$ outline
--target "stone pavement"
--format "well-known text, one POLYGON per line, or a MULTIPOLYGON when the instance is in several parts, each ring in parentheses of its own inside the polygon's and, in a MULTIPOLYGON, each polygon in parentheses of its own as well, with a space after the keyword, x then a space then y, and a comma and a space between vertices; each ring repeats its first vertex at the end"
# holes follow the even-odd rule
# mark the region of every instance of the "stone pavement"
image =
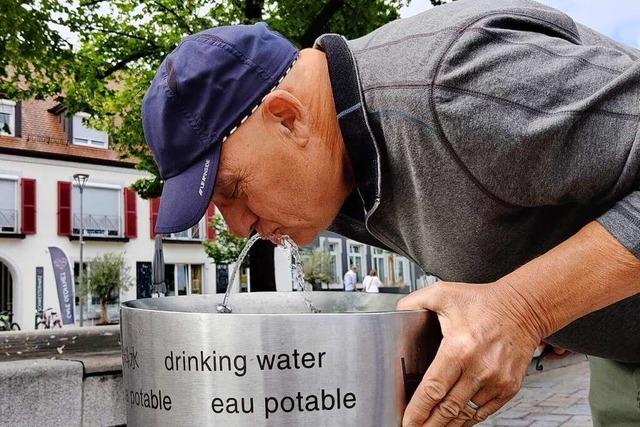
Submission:
POLYGON ((545 369, 541 372, 532 373, 526 377, 521 391, 496 414, 480 425, 485 426, 495 426, 516 427, 520 426, 537 427, 591 427, 592 423, 588 401, 589 377, 589 366, 585 357, 581 355, 573 355, 566 362, 556 361, 552 362, 560 362, 560 367, 556 367, 553 363, 545 362, 545 369))

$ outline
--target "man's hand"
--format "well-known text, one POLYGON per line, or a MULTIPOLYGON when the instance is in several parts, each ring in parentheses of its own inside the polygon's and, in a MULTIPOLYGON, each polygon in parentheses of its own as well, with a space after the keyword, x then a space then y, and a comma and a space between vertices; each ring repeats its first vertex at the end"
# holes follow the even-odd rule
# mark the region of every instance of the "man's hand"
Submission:
POLYGON ((399 302, 398 309, 404 310, 425 308, 437 313, 444 336, 436 356, 406 409, 402 426, 462 426, 472 425, 485 419, 500 408, 518 392, 536 346, 542 338, 540 326, 533 309, 527 305, 512 287, 505 283, 480 285, 440 282, 405 297, 399 302), (480 408, 476 410, 466 404, 471 401, 480 408))
POLYGON ((442 327, 443 339, 435 359, 429 368, 406 410, 403 422, 403 426, 416 426, 471 425, 484 419, 508 401, 518 390, 533 352, 539 342, 580 317, 640 292, 640 260, 598 223, 592 222, 568 239, 538 258, 534 259, 492 284, 474 285, 441 282, 414 293, 399 302, 399 309, 425 308, 437 313, 442 327), (466 404, 470 401, 479 407, 477 412, 466 404))

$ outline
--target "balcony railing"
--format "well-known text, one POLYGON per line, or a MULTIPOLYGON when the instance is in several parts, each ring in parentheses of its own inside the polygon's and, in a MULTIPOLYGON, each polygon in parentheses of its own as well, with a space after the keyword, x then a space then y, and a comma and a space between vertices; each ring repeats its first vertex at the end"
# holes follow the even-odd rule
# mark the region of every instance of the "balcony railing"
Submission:
POLYGON ((0 209, 0 233, 16 233, 18 229, 18 214, 17 210, 9 209, 0 209))
POLYGON ((180 240, 188 240, 203 241, 203 234, 201 228, 201 223, 198 223, 191 228, 177 233, 173 233, 165 235, 165 239, 180 240))
POLYGON ((24 135, 24 139, 28 142, 48 144, 63 145, 68 145, 68 142, 66 138, 59 138, 44 134, 39 134, 29 133, 24 135))
MULTIPOLYGON (((84 236, 95 237, 121 237, 121 217, 115 215, 83 214, 84 222, 84 236)), ((80 235, 80 214, 73 214, 73 235, 80 235)))

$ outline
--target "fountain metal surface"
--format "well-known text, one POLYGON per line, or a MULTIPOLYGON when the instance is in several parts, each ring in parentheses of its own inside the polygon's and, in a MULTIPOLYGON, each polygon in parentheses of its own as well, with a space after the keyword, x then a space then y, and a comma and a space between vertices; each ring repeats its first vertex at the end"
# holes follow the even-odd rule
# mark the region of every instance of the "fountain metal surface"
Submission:
POLYGON ((234 294, 232 313, 217 313, 217 306, 222 303, 223 295, 185 296, 136 300, 123 303, 121 315, 123 368, 128 425, 233 426, 399 426, 406 403, 432 359, 439 341, 434 321, 425 310, 397 312, 394 307, 401 295, 333 292, 314 292, 307 295, 320 313, 310 313, 307 305, 298 293, 268 293, 234 294))

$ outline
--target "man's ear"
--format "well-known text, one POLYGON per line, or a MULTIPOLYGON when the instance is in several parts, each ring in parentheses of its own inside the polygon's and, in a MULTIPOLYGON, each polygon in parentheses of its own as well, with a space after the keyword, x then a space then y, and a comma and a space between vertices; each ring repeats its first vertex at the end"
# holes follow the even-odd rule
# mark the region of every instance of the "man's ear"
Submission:
POLYGON ((292 94, 284 90, 276 89, 268 94, 263 101, 261 110, 263 119, 265 123, 277 126, 279 130, 291 137, 298 145, 305 146, 309 138, 309 128, 307 108, 292 94))

